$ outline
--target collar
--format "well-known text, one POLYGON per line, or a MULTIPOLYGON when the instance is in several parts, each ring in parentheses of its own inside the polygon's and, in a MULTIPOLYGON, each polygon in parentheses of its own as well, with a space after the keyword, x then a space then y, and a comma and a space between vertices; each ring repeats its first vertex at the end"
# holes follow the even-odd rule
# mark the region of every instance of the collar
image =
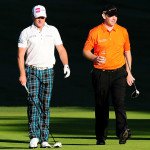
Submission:
MULTIPOLYGON (((106 32, 108 31, 103 22, 101 25, 103 31, 106 32)), ((116 31, 118 27, 117 26, 119 25, 115 24, 112 30, 115 31, 116 31)))
MULTIPOLYGON (((33 23, 31 26, 31 28, 34 28, 39 30, 35 24, 33 23)), ((44 26, 42 27, 44 28, 48 26, 49 25, 45 22, 44 26)))

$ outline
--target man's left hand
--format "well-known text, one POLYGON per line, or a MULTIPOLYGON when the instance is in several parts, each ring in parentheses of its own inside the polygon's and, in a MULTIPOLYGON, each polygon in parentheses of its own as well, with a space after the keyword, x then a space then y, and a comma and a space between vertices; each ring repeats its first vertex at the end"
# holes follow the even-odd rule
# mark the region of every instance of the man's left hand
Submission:
POLYGON ((127 77, 127 82, 129 86, 132 86, 133 82, 134 84, 135 79, 130 72, 127 77))
POLYGON ((63 78, 66 78, 70 76, 70 70, 69 65, 65 64, 67 65, 64 65, 64 71, 65 77, 63 78))

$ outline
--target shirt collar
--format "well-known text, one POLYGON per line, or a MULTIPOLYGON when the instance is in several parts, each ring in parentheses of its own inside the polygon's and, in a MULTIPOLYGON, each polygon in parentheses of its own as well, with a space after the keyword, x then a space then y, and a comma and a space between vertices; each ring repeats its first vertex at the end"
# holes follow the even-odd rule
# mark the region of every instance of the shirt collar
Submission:
POLYGON ((116 31, 117 31, 118 27, 117 29, 117 24, 115 24, 113 30, 116 31))
MULTIPOLYGON (((38 29, 34 23, 31 25, 31 29, 32 28, 38 29)), ((48 26, 49 25, 45 22, 44 26, 42 27, 44 28, 48 26)))
MULTIPOLYGON (((105 33, 106 32, 108 31, 103 22, 102 25, 102 29, 105 33)), ((117 24, 115 24, 113 29, 111 30, 116 31, 117 29, 117 24)))

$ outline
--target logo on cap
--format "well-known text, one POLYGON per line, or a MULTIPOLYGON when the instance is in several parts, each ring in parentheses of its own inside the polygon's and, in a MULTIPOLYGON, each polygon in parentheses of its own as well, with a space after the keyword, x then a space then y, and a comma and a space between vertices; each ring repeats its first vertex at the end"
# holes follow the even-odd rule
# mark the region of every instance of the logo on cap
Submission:
POLYGON ((44 6, 38 5, 34 7, 33 6, 32 13, 35 18, 41 17, 41 16, 46 18, 47 17, 46 12, 46 10, 44 6))
POLYGON ((40 8, 36 8, 35 11, 37 13, 41 12, 40 11, 40 8))

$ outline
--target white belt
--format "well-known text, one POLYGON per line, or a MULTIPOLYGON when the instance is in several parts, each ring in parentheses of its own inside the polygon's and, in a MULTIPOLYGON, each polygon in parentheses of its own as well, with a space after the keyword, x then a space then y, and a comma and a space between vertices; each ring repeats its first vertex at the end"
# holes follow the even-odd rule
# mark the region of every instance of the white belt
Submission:
POLYGON ((38 67, 31 65, 27 65, 28 67, 39 70, 44 70, 52 68, 50 67, 38 67))

